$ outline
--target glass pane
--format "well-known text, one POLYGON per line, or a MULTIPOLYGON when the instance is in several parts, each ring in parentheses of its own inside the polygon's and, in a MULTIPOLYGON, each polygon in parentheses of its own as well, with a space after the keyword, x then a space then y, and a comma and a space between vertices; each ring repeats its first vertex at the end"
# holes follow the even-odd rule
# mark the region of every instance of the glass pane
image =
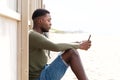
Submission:
POLYGON ((11 9, 15 11, 17 11, 17 0, 7 0, 7 6, 11 9))
POLYGON ((0 0, 0 7, 4 7, 2 8, 7 7, 15 11, 17 11, 18 3, 17 5, 18 0, 0 0))

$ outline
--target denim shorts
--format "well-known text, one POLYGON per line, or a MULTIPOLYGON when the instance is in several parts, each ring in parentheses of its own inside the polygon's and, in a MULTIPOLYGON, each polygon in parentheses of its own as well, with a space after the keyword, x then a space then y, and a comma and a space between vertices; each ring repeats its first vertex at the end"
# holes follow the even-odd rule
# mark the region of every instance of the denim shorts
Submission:
POLYGON ((68 67, 68 63, 67 65, 66 63, 62 58, 60 54, 52 63, 48 65, 48 63, 42 71, 40 76, 38 80, 60 80, 62 78, 66 71, 68 67))

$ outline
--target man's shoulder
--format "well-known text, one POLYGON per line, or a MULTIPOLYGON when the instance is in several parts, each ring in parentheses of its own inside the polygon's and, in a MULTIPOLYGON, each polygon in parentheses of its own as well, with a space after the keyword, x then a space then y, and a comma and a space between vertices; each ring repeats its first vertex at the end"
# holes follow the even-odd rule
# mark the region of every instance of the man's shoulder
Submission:
POLYGON ((37 32, 33 30, 29 30, 29 34, 33 34, 37 32))
POLYGON ((29 34, 33 34, 35 32, 33 30, 29 30, 28 32, 29 34))
POLYGON ((30 30, 29 32, 29 36, 30 38, 41 39, 46 37, 44 35, 33 30, 30 30))

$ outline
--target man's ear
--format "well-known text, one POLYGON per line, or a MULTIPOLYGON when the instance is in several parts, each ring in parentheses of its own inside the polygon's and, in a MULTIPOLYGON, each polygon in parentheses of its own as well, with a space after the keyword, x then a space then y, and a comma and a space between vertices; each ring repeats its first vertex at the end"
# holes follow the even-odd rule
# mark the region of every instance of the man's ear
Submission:
POLYGON ((38 19, 38 23, 41 23, 42 21, 42 19, 38 19))
POLYGON ((44 21, 44 17, 39 17, 38 20, 39 23, 42 23, 44 21))

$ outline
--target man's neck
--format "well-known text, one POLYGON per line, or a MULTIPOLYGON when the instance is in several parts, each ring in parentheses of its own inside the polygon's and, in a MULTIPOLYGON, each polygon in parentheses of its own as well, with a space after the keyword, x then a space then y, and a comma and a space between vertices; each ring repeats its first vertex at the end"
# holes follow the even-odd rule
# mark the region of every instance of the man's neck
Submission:
POLYGON ((34 31, 35 29, 35 31, 40 33, 43 34, 43 33, 40 28, 33 28, 34 31))

